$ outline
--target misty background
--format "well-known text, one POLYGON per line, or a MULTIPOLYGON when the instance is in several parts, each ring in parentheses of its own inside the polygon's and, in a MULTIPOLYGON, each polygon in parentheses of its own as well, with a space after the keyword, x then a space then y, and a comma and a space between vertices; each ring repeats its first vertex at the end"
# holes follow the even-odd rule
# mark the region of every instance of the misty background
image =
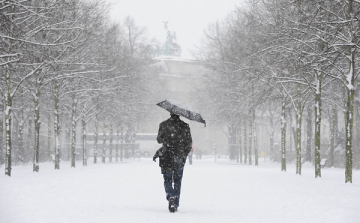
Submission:
POLYGON ((358 23, 359 5, 357 1, 316 2, 258 1, 96 1, 65 0, 61 1, 1 1, 1 95, 0 162, 5 165, 5 174, 11 176, 11 165, 32 163, 33 171, 39 171, 40 162, 54 162, 55 169, 60 169, 60 160, 69 160, 74 168, 77 160, 81 160, 84 167, 89 162, 114 162, 136 156, 151 156, 158 146, 154 139, 160 122, 170 117, 168 113, 155 105, 166 98, 182 101, 199 111, 207 122, 206 129, 202 124, 182 119, 190 124, 196 152, 216 157, 225 156, 235 162, 257 165, 260 157, 280 164, 284 172, 288 163, 296 163, 296 173, 301 175, 301 164, 308 162, 315 166, 315 177, 321 177, 321 166, 346 168, 346 182, 351 182, 352 168, 359 168, 359 126, 358 67, 358 54, 359 28, 358 23))

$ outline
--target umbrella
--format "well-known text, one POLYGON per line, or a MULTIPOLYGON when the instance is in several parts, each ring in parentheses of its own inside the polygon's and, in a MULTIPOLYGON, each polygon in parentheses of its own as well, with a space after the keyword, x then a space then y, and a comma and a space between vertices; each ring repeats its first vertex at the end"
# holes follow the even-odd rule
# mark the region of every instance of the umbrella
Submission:
POLYGON ((205 121, 197 111, 189 106, 179 101, 171 100, 163 100, 156 104, 157 105, 162 108, 163 108, 168 111, 172 114, 175 114, 186 118, 190 120, 196 121, 202 123, 204 123, 206 127, 206 123, 205 121))

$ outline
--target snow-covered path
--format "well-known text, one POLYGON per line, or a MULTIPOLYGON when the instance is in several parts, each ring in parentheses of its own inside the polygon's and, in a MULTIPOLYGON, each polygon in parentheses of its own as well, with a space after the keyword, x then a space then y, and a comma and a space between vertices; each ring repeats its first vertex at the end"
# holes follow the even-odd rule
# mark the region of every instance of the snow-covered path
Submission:
POLYGON ((53 170, 53 164, 47 163, 41 164, 39 173, 32 173, 30 166, 14 166, 11 178, 4 175, 0 175, 0 222, 13 223, 29 222, 44 223, 57 222, 61 223, 66 222, 154 222, 158 223, 165 222, 242 222, 246 223, 265 222, 287 223, 292 222, 310 222, 343 223, 360 222, 360 171, 354 171, 353 184, 344 184, 344 169, 322 169, 322 179, 315 179, 313 167, 309 164, 304 165, 301 176, 296 175, 294 165, 289 165, 286 173, 280 171, 279 164, 261 161, 259 167, 238 164, 221 158, 216 164, 212 158, 207 159, 195 160, 193 165, 186 164, 183 179, 182 194, 179 211, 175 213, 168 213, 163 186, 163 182, 159 167, 151 159, 129 160, 122 163, 99 163, 94 166, 89 159, 89 167, 82 167, 79 161, 76 168, 70 168, 70 162, 61 162, 61 170, 53 170))

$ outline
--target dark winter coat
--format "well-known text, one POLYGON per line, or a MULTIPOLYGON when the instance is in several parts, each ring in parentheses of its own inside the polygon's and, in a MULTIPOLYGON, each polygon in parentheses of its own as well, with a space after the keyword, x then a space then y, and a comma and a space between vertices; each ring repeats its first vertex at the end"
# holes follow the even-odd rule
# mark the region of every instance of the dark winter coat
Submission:
POLYGON ((157 150, 153 158, 154 162, 156 159, 157 158, 159 158, 159 165, 161 168, 161 172, 162 174, 173 171, 178 163, 179 163, 179 158, 175 154, 174 148, 172 147, 166 148, 168 147, 162 146, 161 148, 157 150))
POLYGON ((154 158, 157 156, 161 159, 159 164, 162 170, 162 173, 172 171, 176 165, 176 164, 182 157, 184 162, 186 161, 187 155, 190 151, 192 147, 192 140, 189 125, 181 120, 178 115, 171 115, 171 118, 159 124, 159 129, 157 139, 158 143, 162 143, 164 145, 155 153, 154 158))

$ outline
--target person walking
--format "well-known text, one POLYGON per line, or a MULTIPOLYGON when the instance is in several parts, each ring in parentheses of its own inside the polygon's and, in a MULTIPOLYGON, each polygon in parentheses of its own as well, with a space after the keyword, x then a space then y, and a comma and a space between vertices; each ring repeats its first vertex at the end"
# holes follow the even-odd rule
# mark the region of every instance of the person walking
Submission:
POLYGON ((166 198, 168 202, 168 208, 170 212, 176 212, 179 206, 181 187, 183 172, 187 156, 192 148, 192 139, 189 125, 181 120, 178 115, 174 114, 170 114, 171 116, 170 118, 160 123, 159 128, 157 139, 157 143, 162 144, 162 146, 155 154, 153 158, 154 162, 159 156, 159 165, 161 168, 161 172, 163 175, 164 183, 164 187, 166 194, 166 198))

